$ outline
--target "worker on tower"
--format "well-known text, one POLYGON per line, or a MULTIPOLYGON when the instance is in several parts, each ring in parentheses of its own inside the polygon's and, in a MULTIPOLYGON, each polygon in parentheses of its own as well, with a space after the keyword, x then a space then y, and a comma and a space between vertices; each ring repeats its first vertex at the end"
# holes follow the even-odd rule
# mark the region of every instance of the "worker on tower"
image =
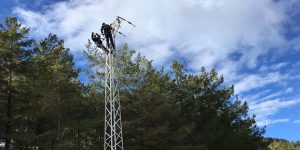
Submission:
POLYGON ((104 35, 106 39, 107 47, 110 47, 110 44, 112 48, 115 49, 115 45, 113 40, 112 33, 113 28, 109 25, 104 23, 102 23, 101 31, 102 35, 104 35))
POLYGON ((93 31, 91 37, 94 42, 97 46, 98 47, 102 49, 107 52, 108 52, 107 48, 103 46, 102 42, 101 37, 97 32, 96 35, 93 31))

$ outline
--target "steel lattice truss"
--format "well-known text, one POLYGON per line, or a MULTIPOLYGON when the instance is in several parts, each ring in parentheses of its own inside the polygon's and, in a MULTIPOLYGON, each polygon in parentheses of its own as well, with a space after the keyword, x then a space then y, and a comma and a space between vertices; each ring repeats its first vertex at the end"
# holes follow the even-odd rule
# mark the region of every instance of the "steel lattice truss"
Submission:
MULTIPOLYGON (((115 72, 115 56, 111 52, 106 55, 106 63, 105 84, 105 121, 104 150, 123 150, 123 138, 122 134, 121 113, 121 108, 119 96, 118 83, 115 72)), ((108 50, 112 52, 112 49, 108 50)))
MULTIPOLYGON (((124 150, 122 130, 121 115, 121 108, 119 94, 118 84, 118 80, 116 76, 116 60, 115 62, 116 51, 110 48, 109 47, 109 51, 106 56, 105 73, 105 121, 104 146, 104 150, 124 150)), ((113 28, 112 35, 115 42, 116 34, 118 33, 122 35, 125 35, 120 32, 117 31, 120 27, 121 22, 124 21, 134 26, 131 22, 128 21, 123 18, 118 16, 116 20, 110 25, 113 28)))

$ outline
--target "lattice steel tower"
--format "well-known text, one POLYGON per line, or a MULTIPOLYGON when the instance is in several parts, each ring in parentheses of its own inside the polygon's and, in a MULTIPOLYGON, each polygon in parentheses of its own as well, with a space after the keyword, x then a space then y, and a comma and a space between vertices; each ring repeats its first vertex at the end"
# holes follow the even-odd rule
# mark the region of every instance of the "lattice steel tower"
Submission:
MULTIPOLYGON (((123 150, 124 145, 123 140, 122 130, 121 115, 121 106, 120 102, 119 93, 118 80, 116 74, 116 51, 110 47, 108 50, 109 51, 106 55, 105 72, 105 110, 104 143, 104 150, 123 150)), ((118 16, 116 20, 110 25, 113 29, 112 34, 114 42, 116 42, 115 38, 117 33, 124 35, 122 33, 117 30, 121 27, 120 26, 122 21, 124 21, 134 26, 131 22, 128 21, 123 18, 118 16)))

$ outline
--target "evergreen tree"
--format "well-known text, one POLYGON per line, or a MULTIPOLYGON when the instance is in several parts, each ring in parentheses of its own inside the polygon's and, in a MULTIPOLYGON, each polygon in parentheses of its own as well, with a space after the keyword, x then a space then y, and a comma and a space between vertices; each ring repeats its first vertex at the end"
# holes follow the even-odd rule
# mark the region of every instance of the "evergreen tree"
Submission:
MULTIPOLYGON (((224 81, 223 76, 219 77, 215 70, 208 72, 203 68, 199 75, 193 75, 186 73, 184 66, 176 61, 173 61, 172 72, 168 73, 164 73, 163 69, 158 71, 152 67, 151 62, 140 56, 139 54, 132 58, 135 52, 129 51, 127 46, 117 52, 118 68, 120 84, 123 126, 125 144, 125 148, 130 149, 213 149, 226 149, 231 150, 238 149, 266 149, 267 143, 263 142, 262 135, 265 129, 261 129, 256 126, 254 116, 248 116, 248 107, 246 102, 242 103, 239 99, 234 99, 234 86, 226 87, 222 85, 224 81)), ((94 69, 90 72, 94 78, 93 82, 102 85, 104 81, 104 55, 99 54, 99 51, 88 44, 88 50, 86 54, 94 69)), ((104 90, 103 87, 99 86, 100 92, 104 90)))
MULTIPOLYGON (((77 80, 80 70, 75 67, 73 57, 69 49, 64 47, 64 41, 52 34, 37 43, 29 38, 29 28, 22 27, 15 18, 7 18, 4 25, 0 25, 0 140, 5 140, 7 149, 103 149, 104 127, 104 91, 105 55, 101 52, 88 41, 85 55, 90 65, 86 70, 90 81, 84 85, 77 80)), ((169 72, 162 69, 157 69, 153 66, 151 61, 131 50, 126 45, 115 53, 117 64, 117 76, 119 80, 120 97, 122 108, 122 116, 123 132, 125 149, 138 150, 162 150, 166 149, 177 150, 251 150, 268 149, 269 141, 262 138, 265 128, 257 128, 255 121, 255 116, 248 116, 248 104, 234 96, 234 86, 225 86, 223 77, 218 75, 216 70, 206 71, 203 67, 198 74, 190 74, 181 63, 174 60, 169 72)), ((280 143, 272 143, 269 148, 274 148, 291 144, 286 142, 280 143)))
POLYGON ((22 27, 17 21, 17 19, 13 17, 6 19, 4 24, 0 24, 0 78, 1 85, 0 92, 2 105, 1 114, 2 114, 1 121, 1 130, 1 137, 4 137, 5 141, 5 149, 12 149, 12 139, 16 137, 17 138, 22 135, 19 135, 27 132, 26 120, 30 119, 25 115, 27 111, 23 109, 25 109, 26 105, 29 101, 25 95, 27 92, 26 86, 27 86, 27 76, 26 72, 28 64, 31 60, 30 53, 30 47, 32 43, 32 40, 28 38, 29 32, 29 28, 22 27), (3 109, 3 104, 5 106, 3 109))
POLYGON ((38 147, 43 148, 52 148, 57 145, 68 143, 72 146, 75 144, 74 137, 75 129, 79 130, 73 122, 77 119, 73 117, 76 109, 81 102, 81 85, 77 79, 79 71, 74 67, 73 57, 67 48, 64 48, 64 42, 58 39, 56 35, 50 34, 47 38, 43 40, 38 44, 35 45, 34 51, 31 81, 32 81, 32 93, 35 101, 34 106, 39 113, 34 115, 34 126, 38 147))
POLYGON ((262 139, 263 129, 260 129, 256 126, 254 117, 249 117, 247 113, 248 111, 248 107, 246 102, 242 103, 239 99, 233 99, 234 90, 234 86, 225 87, 221 85, 224 81, 223 76, 219 77, 216 71, 206 72, 204 68, 202 68, 201 73, 197 75, 186 74, 182 65, 175 61, 173 64, 173 70, 175 74, 175 79, 174 81, 175 87, 173 92, 176 98, 175 101, 180 110, 183 124, 180 126, 187 130, 188 134, 180 138, 180 142, 187 145, 195 145, 193 146, 187 146, 196 149, 226 149, 230 150, 239 149, 259 149, 266 146, 262 139))
POLYGON ((298 147, 292 143, 291 143, 287 141, 284 141, 280 140, 278 141, 274 141, 269 145, 269 149, 272 150, 300 150, 300 147, 298 147))

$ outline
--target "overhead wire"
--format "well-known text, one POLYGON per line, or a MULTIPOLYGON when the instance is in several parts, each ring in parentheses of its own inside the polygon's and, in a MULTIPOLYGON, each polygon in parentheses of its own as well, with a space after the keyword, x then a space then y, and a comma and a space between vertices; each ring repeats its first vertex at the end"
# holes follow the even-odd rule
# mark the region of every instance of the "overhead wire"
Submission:
POLYGON ((140 30, 141 31, 142 31, 147 34, 151 36, 161 42, 165 42, 165 41, 161 39, 157 36, 140 27, 138 26, 135 27, 140 30))
MULTIPOLYGON (((129 24, 131 24, 136 28, 151 36, 156 39, 163 43, 164 42, 166 42, 155 35, 140 27, 131 23, 129 24)), ((184 128, 186 132, 195 142, 199 142, 199 140, 193 136, 189 129, 185 126, 184 127, 184 128)), ((171 110, 169 110, 174 117, 175 118, 176 118, 179 123, 180 121, 178 117, 177 119, 177 117, 173 111, 171 110)), ((128 22, 127 19, 126 21, 128 22)))
MULTIPOLYGON (((135 25, 130 22, 130 24, 131 24, 136 28, 137 28, 147 34, 160 41, 161 42, 165 42, 165 41, 159 38, 155 35, 140 27, 135 25)), ((199 140, 193 136, 189 129, 185 126, 184 127, 184 128, 186 132, 195 142, 199 142, 199 140)), ((174 117, 175 118, 176 118, 179 123, 180 121, 178 117, 177 119, 177 117, 173 111, 171 110, 169 110, 174 117)), ((124 19, 124 20, 128 22, 128 21, 124 19)), ((130 35, 129 38, 131 38, 130 35)))
MULTIPOLYGON (((132 23, 133 22, 128 21, 125 19, 121 17, 120 17, 122 20, 128 23, 134 27, 130 30, 130 31, 128 35, 125 37, 128 37, 132 39, 133 39, 130 35, 133 29, 136 28, 148 35, 152 37, 153 38, 154 38, 163 43, 166 41, 164 40, 163 40, 157 36, 137 25, 132 23)), ((84 28, 77 28, 64 24, 65 27, 66 25, 66 27, 74 29, 79 30, 90 33, 92 33, 92 31, 90 31, 84 28)), ((187 133, 196 141, 198 141, 191 133, 187 127, 184 127, 187 133)), ((146 47, 148 47, 144 44, 140 44, 141 46, 146 47)), ((1 18, 5 19, 9 17, 5 17, 1 16, 1 18)), ((118 32, 119 34, 124 36, 124 34, 120 32, 118 32)), ((178 120, 179 122, 179 120, 175 115, 174 113, 170 113, 175 116, 178 120)), ((22 18, 24 17, 14 16, 17 18, 22 18)), ((40 18, 42 19, 47 21, 48 20, 44 18, 40 18)))

